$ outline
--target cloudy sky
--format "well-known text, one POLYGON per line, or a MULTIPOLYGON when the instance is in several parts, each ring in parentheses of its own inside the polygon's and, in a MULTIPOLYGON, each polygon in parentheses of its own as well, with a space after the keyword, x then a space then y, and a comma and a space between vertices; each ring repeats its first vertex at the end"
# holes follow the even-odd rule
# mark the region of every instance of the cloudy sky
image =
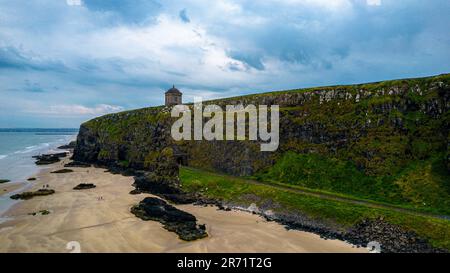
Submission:
POLYGON ((450 72, 450 0, 266 0, 262 1, 246 0, 181 0, 0 0, 0 127, 78 127, 81 122, 106 113, 162 104, 164 91, 174 84, 184 92, 185 100, 191 101, 193 97, 214 98, 259 92, 325 85, 358 83, 398 78, 425 76, 450 72))

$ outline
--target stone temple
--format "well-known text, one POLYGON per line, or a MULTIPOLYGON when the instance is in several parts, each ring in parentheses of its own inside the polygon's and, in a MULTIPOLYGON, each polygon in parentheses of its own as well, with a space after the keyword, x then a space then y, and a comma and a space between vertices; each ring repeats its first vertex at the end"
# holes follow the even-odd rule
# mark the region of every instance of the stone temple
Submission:
POLYGON ((172 88, 165 92, 165 105, 168 106, 178 105, 182 104, 182 94, 174 85, 172 88))

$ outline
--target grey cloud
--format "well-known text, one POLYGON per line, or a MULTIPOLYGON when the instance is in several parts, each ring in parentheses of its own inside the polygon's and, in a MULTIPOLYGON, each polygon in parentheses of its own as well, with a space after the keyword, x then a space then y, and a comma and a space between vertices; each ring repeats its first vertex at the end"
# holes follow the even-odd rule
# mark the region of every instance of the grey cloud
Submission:
POLYGON ((61 72, 64 72, 66 69, 65 65, 61 62, 56 60, 48 59, 38 55, 23 51, 17 48, 10 46, 0 48, 0 69, 6 69, 29 70, 38 70, 45 71, 49 70, 61 72))
POLYGON ((250 67, 252 67, 258 70, 263 70, 265 69, 264 65, 262 61, 262 57, 258 54, 247 53, 243 52, 233 51, 228 53, 229 56, 234 59, 237 60, 241 61, 246 64, 250 67))
POLYGON ((187 10, 185 9, 184 9, 180 11, 179 16, 182 21, 186 23, 190 23, 190 19, 187 14, 187 10))
MULTIPOLYGON (((133 0, 85 0, 82 7, 67 6, 64 0, 58 1, 51 0, 27 1, 26 7, 19 1, 0 0, 0 64, 1 100, 12 104, 32 98, 49 104, 110 105, 122 105, 127 109, 162 103, 162 93, 174 83, 189 95, 210 92, 224 97, 251 92, 288 89, 301 87, 383 80, 393 78, 422 76, 449 72, 450 45, 449 18, 450 2, 446 0, 422 1, 383 0, 381 6, 368 7, 365 0, 352 0, 351 11, 331 10, 307 4, 313 1, 227 1, 164 1, 162 5, 155 1, 133 0), (157 48, 151 46, 160 42, 141 34, 147 29, 158 28, 160 21, 171 23, 165 26, 169 43, 157 48), (123 43, 124 48, 104 46, 105 41, 98 39, 99 46, 105 51, 97 50, 96 38, 112 31, 106 42, 129 38, 130 44, 123 43), (179 36, 174 40, 171 32, 180 27, 196 33, 194 37, 179 36), (238 5, 237 10, 232 6, 221 7, 226 3, 238 5), (126 30, 128 37, 120 37, 121 30, 126 30), (93 42, 85 47, 81 44, 86 40, 93 42), (43 43, 49 43, 48 49, 43 43)), ((4 118, 0 124, 6 124, 4 118)))

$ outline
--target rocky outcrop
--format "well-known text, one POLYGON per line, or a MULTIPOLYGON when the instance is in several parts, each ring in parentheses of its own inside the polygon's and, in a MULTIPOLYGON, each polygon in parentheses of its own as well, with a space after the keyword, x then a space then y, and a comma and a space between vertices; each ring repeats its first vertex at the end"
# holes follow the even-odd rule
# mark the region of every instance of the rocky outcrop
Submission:
POLYGON ((18 194, 13 195, 9 198, 16 200, 20 199, 23 200, 28 200, 33 198, 33 197, 50 195, 55 193, 56 192, 52 189, 39 189, 39 190, 32 192, 25 192, 18 194))
POLYGON ((0 184, 5 183, 7 183, 11 181, 7 179, 6 179, 0 179, 0 184))
POLYGON ((70 150, 75 148, 76 146, 76 141, 71 141, 71 142, 65 145, 59 146, 58 149, 66 150, 70 150))
POLYGON ((42 216, 49 215, 50 213, 50 211, 48 210, 39 210, 41 211, 29 213, 29 215, 35 216, 38 215, 44 215, 42 216))
POLYGON ((64 167, 70 167, 68 168, 72 167, 85 168, 91 167, 91 164, 79 161, 73 161, 71 162, 70 162, 64 165, 64 167))
POLYGON ((96 186, 94 184, 90 183, 82 183, 73 188, 75 190, 83 190, 96 188, 96 186))
POLYGON ((52 171, 51 173, 55 174, 59 174, 70 173, 74 171, 70 169, 61 169, 60 170, 52 171))
POLYGON ((169 231, 174 232, 178 235, 180 239, 187 241, 191 241, 203 238, 207 236, 206 230, 204 225, 197 225, 196 217, 186 212, 179 210, 160 199, 156 198, 147 197, 136 206, 132 207, 131 212, 143 220, 150 220, 157 221, 163 224, 163 227, 169 231))
POLYGON ((158 176, 153 173, 147 173, 147 174, 136 176, 134 186, 137 188, 131 192, 131 194, 148 193, 156 195, 169 201, 175 204, 190 204, 199 200, 198 196, 191 194, 183 192, 179 186, 178 179, 173 178, 169 178, 158 176))
POLYGON ((34 163, 37 165, 46 165, 55 163, 60 161, 61 159, 62 158, 67 157, 68 153, 66 152, 64 152, 60 153, 50 154, 46 154, 34 156, 32 157, 38 160, 34 163))
POLYGON ((413 232, 405 230, 398 226, 389 223, 380 218, 375 219, 367 219, 357 224, 344 236, 345 240, 357 245, 362 245, 366 246, 372 242, 373 247, 380 247, 379 251, 386 253, 432 253, 447 252, 447 251, 434 248, 426 241, 413 232))

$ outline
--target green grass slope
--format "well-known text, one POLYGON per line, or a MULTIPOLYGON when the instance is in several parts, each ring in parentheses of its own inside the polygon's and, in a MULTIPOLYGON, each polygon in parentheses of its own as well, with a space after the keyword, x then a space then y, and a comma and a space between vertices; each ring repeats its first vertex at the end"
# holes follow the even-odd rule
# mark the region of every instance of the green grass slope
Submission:
POLYGON ((406 168, 395 175, 389 176, 368 176, 349 161, 344 161, 315 154, 299 154, 292 152, 288 152, 266 171, 256 176, 256 180, 278 182, 311 189, 342 194, 355 197, 389 203, 408 206, 425 211, 429 211, 434 213, 450 215, 450 177, 446 171, 445 164, 442 156, 423 161, 417 161, 412 163, 406 168))
POLYGON ((389 222, 400 226, 407 230, 413 231, 422 237, 428 239, 433 246, 450 250, 450 221, 431 217, 398 212, 390 209, 385 209, 373 208, 362 205, 357 205, 305 195, 265 185, 251 183, 247 180, 241 178, 188 168, 181 168, 180 173, 181 184, 184 189, 189 192, 199 192, 208 197, 218 199, 243 205, 249 205, 252 203, 259 205, 266 203, 270 200, 275 205, 273 209, 275 211, 282 212, 286 211, 293 212, 298 212, 311 218, 316 219, 334 226, 340 227, 344 230, 364 219, 382 217, 389 222))

